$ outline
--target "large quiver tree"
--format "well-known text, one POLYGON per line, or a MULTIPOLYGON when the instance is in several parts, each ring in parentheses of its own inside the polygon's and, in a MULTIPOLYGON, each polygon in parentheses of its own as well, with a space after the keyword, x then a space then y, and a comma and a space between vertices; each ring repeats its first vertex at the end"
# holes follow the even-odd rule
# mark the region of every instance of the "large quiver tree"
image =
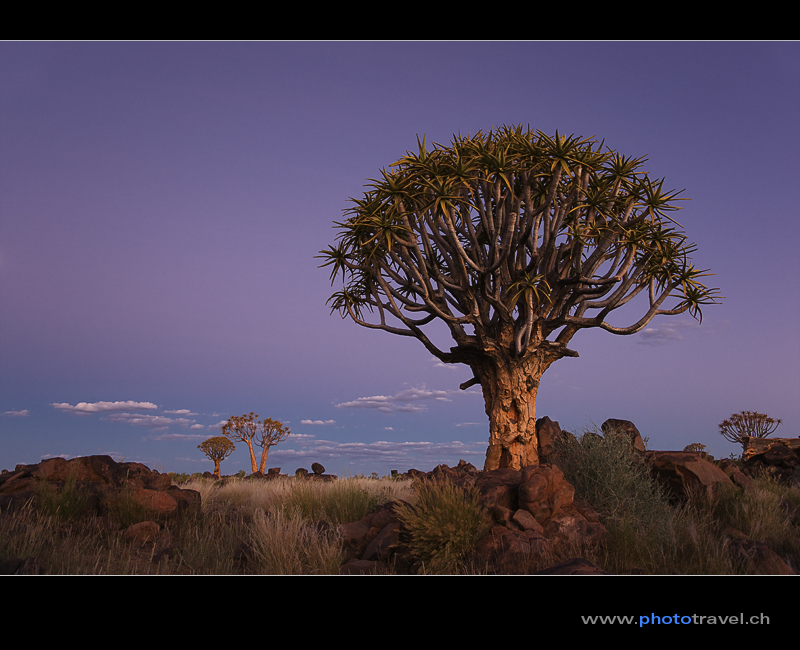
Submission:
POLYGON ((714 292, 698 280, 708 273, 695 269, 688 256, 696 249, 668 215, 679 192, 663 190, 663 180, 653 181, 640 168, 645 159, 629 159, 591 140, 557 134, 553 137, 518 126, 454 139, 449 148, 435 143, 429 151, 423 138, 416 153, 408 153, 373 180, 363 198, 352 200, 344 222, 336 222, 338 245, 321 252, 325 266, 332 265, 331 283, 341 274, 344 286, 328 300, 333 310, 361 325, 416 338, 441 362, 467 364, 475 375, 460 388, 481 384, 490 425, 490 437, 485 469, 537 465, 536 396, 540 378, 553 361, 578 354, 566 346, 579 329, 597 327, 621 336, 639 332, 657 315, 675 315, 687 311, 701 320, 701 305, 714 303, 714 292), (640 295, 648 301, 644 314, 630 326, 610 325, 608 315, 640 295), (446 324, 456 345, 445 351, 436 346, 422 329, 437 318, 446 324), (670 296, 678 300, 670 308, 663 305, 670 296))

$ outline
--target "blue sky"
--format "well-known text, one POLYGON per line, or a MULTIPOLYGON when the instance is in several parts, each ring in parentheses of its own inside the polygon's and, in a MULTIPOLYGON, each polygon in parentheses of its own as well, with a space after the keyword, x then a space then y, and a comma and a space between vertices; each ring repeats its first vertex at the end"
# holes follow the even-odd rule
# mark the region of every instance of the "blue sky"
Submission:
MULTIPOLYGON (((0 469, 49 457, 104 453, 168 472, 214 469, 196 446, 216 434, 227 417, 252 412, 284 422, 293 434, 271 450, 267 465, 288 473, 320 461, 330 474, 385 473, 466 460, 483 467, 489 424, 479 387, 459 391, 470 369, 439 364, 416 340, 360 327, 328 312, 329 274, 313 256, 335 241, 333 223, 379 171, 416 146, 416 136, 447 145, 453 135, 521 123, 543 131, 594 136, 627 156, 649 158, 645 170, 688 198, 677 218, 698 248, 693 261, 717 274, 708 280, 727 299, 705 310, 702 326, 689 316, 656 318, 644 332, 628 337, 583 330, 570 343, 581 357, 561 359, 543 375, 536 410, 575 432, 612 418, 632 419, 653 449, 678 449, 699 441, 718 457, 741 450, 718 435, 717 424, 736 411, 755 410, 784 419, 775 436, 797 436, 800 423, 800 224, 796 199, 800 170, 800 43, 791 42, 311 42, 41 42, 0 42, 0 469)), ((223 474, 251 470, 242 444, 222 465, 223 474)))

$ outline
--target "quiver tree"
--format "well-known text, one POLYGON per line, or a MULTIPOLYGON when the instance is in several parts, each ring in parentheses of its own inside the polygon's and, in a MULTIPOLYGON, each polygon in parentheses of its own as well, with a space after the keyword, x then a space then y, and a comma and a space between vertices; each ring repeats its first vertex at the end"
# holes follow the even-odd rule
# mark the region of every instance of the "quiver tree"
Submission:
POLYGON ((419 339, 429 352, 443 362, 468 364, 474 376, 459 387, 481 385, 491 428, 485 469, 538 464, 535 403, 540 377, 558 358, 579 356, 566 346, 580 329, 596 327, 621 336, 639 332, 657 315, 676 315, 687 311, 702 320, 701 305, 713 303, 716 289, 708 289, 698 280, 706 274, 689 263, 695 248, 666 213, 676 210, 677 192, 663 190, 663 180, 652 180, 640 169, 645 159, 627 158, 590 139, 545 134, 518 126, 454 139, 449 148, 435 143, 429 151, 423 138, 417 153, 409 152, 371 183, 363 198, 353 199, 343 222, 336 222, 338 244, 320 252, 325 266, 332 265, 331 282, 341 275, 343 287, 328 299, 333 310, 361 325, 419 339), (640 295, 647 302, 642 316, 628 326, 612 325, 608 316, 640 295), (445 350, 436 346, 422 328, 438 319, 445 324, 456 345, 445 350), (665 307, 668 297, 677 303, 665 307))
POLYGON ((263 475, 265 469, 269 448, 286 439, 291 434, 290 430, 277 421, 267 418, 262 421, 258 420, 259 415, 251 412, 242 416, 231 416, 222 428, 222 435, 230 440, 245 442, 249 450, 253 474, 259 470, 263 475), (262 447, 262 452, 259 465, 257 467, 254 445, 262 447))
POLYGON ((743 412, 733 414, 719 425, 720 432, 728 441, 744 445, 746 437, 765 438, 773 433, 781 423, 782 419, 774 419, 765 414, 751 411, 741 411, 743 412))
POLYGON ((218 480, 221 478, 220 469, 220 465, 221 461, 228 457, 235 449, 235 444, 227 438, 222 436, 215 436, 204 441, 198 447, 209 459, 214 461, 215 465, 214 474, 218 480))

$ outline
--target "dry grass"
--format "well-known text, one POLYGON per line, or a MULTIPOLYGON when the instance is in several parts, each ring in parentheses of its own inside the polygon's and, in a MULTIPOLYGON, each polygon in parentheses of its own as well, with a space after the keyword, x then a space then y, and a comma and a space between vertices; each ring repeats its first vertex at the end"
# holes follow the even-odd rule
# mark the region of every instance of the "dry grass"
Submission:
POLYGON ((195 516, 185 514, 164 523, 167 530, 166 541, 142 546, 125 541, 123 531, 129 524, 148 519, 148 514, 134 507, 123 491, 105 518, 89 518, 78 515, 84 499, 72 486, 60 493, 50 486, 43 486, 34 502, 13 511, 0 511, 0 564, 18 558, 34 558, 32 571, 50 574, 115 574, 222 575, 259 573, 294 574, 337 573, 341 555, 341 546, 336 524, 358 520, 375 507, 393 498, 402 498, 411 496, 410 481, 401 481, 348 478, 328 483, 287 478, 273 481, 232 480, 224 484, 207 479, 194 479, 179 486, 199 491, 202 501, 202 512, 195 516))

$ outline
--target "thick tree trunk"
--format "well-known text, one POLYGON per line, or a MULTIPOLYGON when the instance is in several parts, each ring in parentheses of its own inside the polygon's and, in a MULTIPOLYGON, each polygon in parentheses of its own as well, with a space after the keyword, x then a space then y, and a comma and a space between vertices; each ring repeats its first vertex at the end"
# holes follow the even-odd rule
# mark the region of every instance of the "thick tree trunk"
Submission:
POLYGON ((215 465, 214 475, 218 480, 221 479, 221 472, 220 465, 221 461, 218 459, 214 459, 215 465))
POLYGON ((268 454, 269 450, 269 446, 264 446, 260 461, 259 470, 262 474, 264 473, 268 454))
POLYGON ((475 376, 480 382, 484 396, 486 412, 490 421, 490 437, 484 469, 489 470, 500 468, 520 469, 527 466, 539 464, 538 443, 536 432, 536 399, 540 378, 548 367, 565 354, 549 347, 530 349, 520 358, 506 351, 489 352, 478 361, 470 363, 475 376))
POLYGON ((252 440, 246 440, 249 450, 251 462, 252 469, 252 473, 256 473, 257 469, 256 457, 253 446, 252 440))

